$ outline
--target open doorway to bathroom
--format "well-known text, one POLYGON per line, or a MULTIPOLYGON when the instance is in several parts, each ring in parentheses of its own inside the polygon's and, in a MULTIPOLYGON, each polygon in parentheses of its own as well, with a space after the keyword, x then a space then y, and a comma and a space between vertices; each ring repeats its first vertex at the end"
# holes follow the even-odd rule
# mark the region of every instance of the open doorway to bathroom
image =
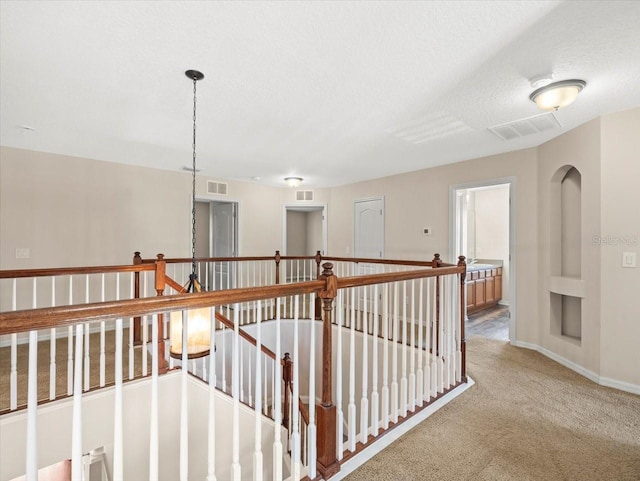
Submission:
POLYGON ((495 181, 487 183, 469 184, 452 188, 454 204, 453 215, 453 236, 456 256, 464 254, 467 258, 467 272, 465 289, 466 309, 466 338, 478 336, 507 341, 515 339, 514 305, 515 301, 515 273, 513 217, 515 211, 512 209, 513 181, 495 181))

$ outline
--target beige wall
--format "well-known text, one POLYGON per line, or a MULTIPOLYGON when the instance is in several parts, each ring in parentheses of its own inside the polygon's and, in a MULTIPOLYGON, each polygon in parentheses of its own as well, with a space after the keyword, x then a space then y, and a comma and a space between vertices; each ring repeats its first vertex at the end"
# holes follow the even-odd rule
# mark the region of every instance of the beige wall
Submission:
POLYGON ((363 198, 385 196, 385 258, 431 260, 437 251, 448 262, 454 261, 449 256, 449 188, 453 185, 510 177, 515 177, 517 220, 516 229, 517 281, 517 339, 536 344, 538 340, 538 304, 537 293, 538 247, 536 201, 537 193, 536 148, 518 151, 419 171, 331 189, 329 228, 329 254, 345 256, 347 248, 353 249, 353 201, 363 198), (434 233, 430 236, 423 236, 422 227, 430 227, 434 233))
POLYGON ((640 304, 638 300, 640 289, 640 268, 622 268, 622 253, 640 251, 640 150, 640 108, 601 117, 602 139, 601 143, 602 159, 601 193, 603 198, 600 207, 601 218, 600 241, 590 238, 590 242, 600 252, 601 326, 600 336, 601 348, 600 375, 606 378, 621 380, 640 387, 640 304))
POLYGON ((307 213, 307 224, 306 226, 307 230, 306 235, 307 239, 306 250, 306 255, 315 255, 318 250, 323 251, 322 222, 322 210, 315 210, 307 213))
MULTIPOLYGON (((139 250, 146 259, 162 251, 167 257, 190 257, 191 182, 188 174, 25 150, 2 147, 0 151, 0 269, 123 264, 131 263, 133 252, 139 250), (15 259, 15 248, 30 248, 30 259, 15 259)), ((228 181, 228 196, 205 195, 207 178, 198 176, 196 190, 199 199, 239 200, 239 245, 241 255, 263 255, 272 253, 281 246, 281 189, 255 184, 228 181)))

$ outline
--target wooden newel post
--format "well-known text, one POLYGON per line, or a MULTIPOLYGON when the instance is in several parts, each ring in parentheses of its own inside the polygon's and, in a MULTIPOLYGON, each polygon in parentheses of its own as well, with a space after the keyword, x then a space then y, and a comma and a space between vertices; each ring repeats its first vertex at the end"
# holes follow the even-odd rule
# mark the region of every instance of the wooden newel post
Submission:
POLYGON ((465 269, 460 275, 460 339, 461 361, 461 374, 462 382, 467 382, 466 369, 466 351, 465 328, 465 307, 466 309, 465 292, 466 266, 465 256, 459 256, 458 267, 464 267, 465 269))
POLYGON ((275 262, 275 284, 280 284, 280 266, 281 258, 280 251, 276 249, 274 258, 275 262))
POLYGON ((337 458, 336 431, 336 407, 332 401, 332 322, 333 302, 337 294, 337 279, 333 272, 333 264, 328 262, 323 264, 323 271, 319 279, 325 280, 325 288, 319 292, 317 297, 321 299, 323 312, 322 347, 322 394, 321 403, 316 406, 317 414, 317 470, 325 480, 340 470, 340 465, 337 458))
MULTIPOLYGON (((133 320, 133 327, 134 331, 133 335, 134 341, 134 345, 138 345, 141 344, 141 317, 137 316, 133 320)), ((140 274, 137 270, 134 274, 134 298, 138 299, 140 296, 140 274)), ((134 265, 138 265, 142 264, 142 259, 139 251, 134 252, 133 263, 134 265)))
MULTIPOLYGON (((315 316, 315 320, 322 320, 322 302, 320 297, 316 295, 315 301, 314 312, 315 316)), ((316 269, 316 279, 321 279, 321 266, 322 258, 321 251, 318 250, 315 255, 316 269)))
POLYGON ((287 352, 284 356, 282 361, 283 365, 282 376, 283 376, 284 394, 282 424, 288 431, 290 427, 289 423, 290 421, 289 415, 291 408, 291 398, 293 374, 293 363, 289 353, 287 352))
MULTIPOLYGON (((435 298, 436 320, 436 327, 435 354, 439 356, 439 349, 440 345, 439 340, 440 331, 439 327, 440 321, 440 276, 436 276, 436 291, 435 298)), ((439 253, 435 253, 432 262, 432 268, 438 268, 442 266, 442 261, 439 253)))
MULTIPOLYGON (((165 338, 163 326, 164 326, 163 318, 163 314, 157 314, 158 330, 158 352, 154 354, 158 356, 158 367, 159 373, 165 373, 168 369, 168 368, 165 358, 165 338)), ((155 289, 158 296, 163 296, 166 285, 166 262, 163 254, 158 254, 155 263, 155 289)))

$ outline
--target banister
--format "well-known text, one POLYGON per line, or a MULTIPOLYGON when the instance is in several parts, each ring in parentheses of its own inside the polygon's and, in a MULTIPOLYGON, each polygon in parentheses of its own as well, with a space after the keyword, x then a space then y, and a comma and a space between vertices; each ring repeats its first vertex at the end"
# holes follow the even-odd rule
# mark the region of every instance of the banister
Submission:
POLYGON ((322 289, 326 283, 322 281, 308 281, 299 283, 233 289, 221 291, 212 291, 197 293, 115 301, 25 310, 0 312, 0 335, 72 325, 79 322, 88 322, 126 317, 132 317, 172 311, 215 306, 309 293, 322 289))
POLYGON ((126 272, 133 272, 152 271, 156 269, 153 264, 136 264, 134 265, 96 266, 82 267, 47 268, 39 269, 0 270, 0 279, 22 278, 55 276, 60 275, 88 274, 126 272))
POLYGON ((465 271, 466 267, 457 266, 452 267, 445 267, 434 269, 404 271, 365 275, 337 278, 337 284, 340 289, 359 286, 388 283, 398 281, 417 279, 422 278, 437 277, 446 275, 459 274, 465 271))

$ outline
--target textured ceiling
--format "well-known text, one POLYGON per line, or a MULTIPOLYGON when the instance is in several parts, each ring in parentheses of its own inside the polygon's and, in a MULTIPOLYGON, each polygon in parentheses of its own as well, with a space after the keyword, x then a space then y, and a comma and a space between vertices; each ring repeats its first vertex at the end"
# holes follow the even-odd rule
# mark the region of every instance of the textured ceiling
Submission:
POLYGON ((207 77, 198 84, 198 165, 203 176, 250 181, 258 175, 264 183, 282 186, 285 175, 304 176, 304 187, 339 185, 537 145, 602 114, 640 105, 640 2, 587 1, 555 2, 526 1, 416 2, 244 2, 152 1, 119 2, 1 1, 0 6, 0 139, 2 145, 178 171, 190 164, 192 85, 182 72, 190 68, 200 69, 207 77), (562 128, 504 141, 487 128, 542 113, 529 99, 531 78, 552 71, 556 80, 581 77, 588 84, 575 103, 555 114, 562 128))

